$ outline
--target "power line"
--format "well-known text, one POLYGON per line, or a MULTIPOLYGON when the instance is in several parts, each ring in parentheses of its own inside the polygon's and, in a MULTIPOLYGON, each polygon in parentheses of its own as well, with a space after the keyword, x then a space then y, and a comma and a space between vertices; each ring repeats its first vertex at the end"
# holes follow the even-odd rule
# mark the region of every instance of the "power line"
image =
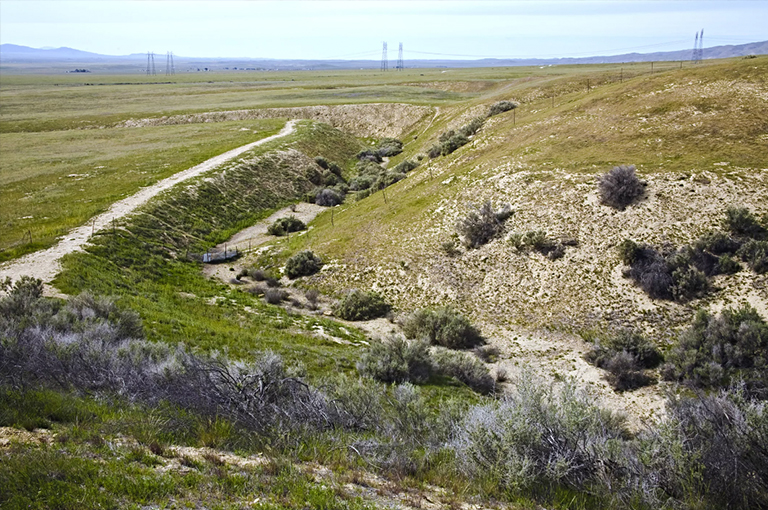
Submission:
POLYGON ((387 46, 387 42, 383 42, 382 56, 381 63, 381 71, 385 72, 386 71, 388 70, 388 65, 387 46))

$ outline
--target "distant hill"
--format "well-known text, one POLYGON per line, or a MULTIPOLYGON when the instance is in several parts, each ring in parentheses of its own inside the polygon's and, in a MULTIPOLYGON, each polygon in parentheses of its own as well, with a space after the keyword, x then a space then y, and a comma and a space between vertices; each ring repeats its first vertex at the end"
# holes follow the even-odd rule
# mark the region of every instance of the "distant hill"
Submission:
MULTIPOLYGON (((618 55, 574 58, 524 59, 431 60, 421 59, 406 59, 406 66, 412 68, 457 67, 490 67, 612 63, 690 60, 692 52, 691 48, 677 51, 646 53, 633 53, 618 55)), ((315 60, 293 59, 245 58, 204 58, 175 56, 176 63, 213 66, 217 69, 227 68, 270 69, 364 69, 379 68, 380 60, 315 60)), ((4 64, 45 63, 61 63, 72 62, 83 63, 96 62, 100 63, 138 61, 146 59, 146 53, 136 53, 122 56, 104 55, 65 47, 53 49, 39 49, 13 44, 1 44, 0 49, 0 62, 4 64)), ((714 59, 764 54, 768 54, 768 41, 763 41, 739 45, 727 45, 704 48, 703 59, 714 59)), ((161 59, 161 53, 155 56, 161 59)))
POLYGON ((125 57, 119 57, 111 56, 64 47, 52 49, 38 49, 25 46, 10 44, 2 44, 0 47, 0 60, 4 63, 19 62, 17 63, 48 61, 75 61, 79 62, 96 60, 101 61, 125 57))

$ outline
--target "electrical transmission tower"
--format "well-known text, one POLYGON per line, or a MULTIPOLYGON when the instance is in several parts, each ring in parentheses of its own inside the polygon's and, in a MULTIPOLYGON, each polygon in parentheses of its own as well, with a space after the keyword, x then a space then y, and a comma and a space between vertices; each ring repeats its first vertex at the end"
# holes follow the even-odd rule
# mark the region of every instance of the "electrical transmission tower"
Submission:
POLYGON ((696 32, 694 46, 691 59, 692 63, 696 63, 697 58, 698 42, 699 36, 699 32, 696 32))
POLYGON ((154 52, 148 52, 147 57, 147 67, 146 74, 149 75, 156 75, 156 71, 154 57, 154 52))
POLYGON ((696 33, 696 37, 693 51, 692 60, 693 63, 700 63, 703 57, 703 38, 704 30, 702 29, 701 31, 696 33))
POLYGON ((402 71, 404 67, 403 60, 403 44, 399 42, 399 52, 397 65, 397 69, 398 71, 402 71))
POLYGON ((171 52, 167 52, 166 67, 166 76, 175 75, 175 70, 173 60, 173 53, 171 52))
POLYGON ((387 43, 383 42, 382 58, 381 63, 381 71, 387 71, 388 69, 387 43))

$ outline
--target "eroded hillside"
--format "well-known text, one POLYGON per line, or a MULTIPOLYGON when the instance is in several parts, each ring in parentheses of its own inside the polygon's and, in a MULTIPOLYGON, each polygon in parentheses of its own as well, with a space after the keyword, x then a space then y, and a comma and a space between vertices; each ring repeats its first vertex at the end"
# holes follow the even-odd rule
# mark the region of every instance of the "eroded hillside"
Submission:
MULTIPOLYGON (((404 313, 425 306, 451 305, 471 317, 508 353, 508 369, 537 364, 540 372, 559 377, 576 375, 610 392, 597 371, 580 358, 589 345, 570 335, 629 328, 641 330, 664 347, 688 325, 699 307, 716 311, 727 305, 747 301, 765 316, 768 309, 768 278, 745 267, 736 274, 713 277, 713 290, 701 299, 684 302, 651 299, 627 278, 616 248, 625 238, 656 246, 689 244, 709 229, 720 229, 727 206, 747 207, 758 215, 768 213, 768 173, 765 156, 768 145, 768 61, 761 58, 649 75, 577 91, 571 82, 551 82, 533 90, 529 83, 513 87, 489 99, 510 99, 519 102, 519 109, 489 118, 470 143, 450 155, 425 160, 409 177, 386 190, 387 201, 381 192, 356 203, 351 200, 336 210, 333 226, 328 214, 320 217, 311 238, 303 244, 329 260, 325 269, 308 283, 337 294, 351 288, 376 289, 404 313), (442 245, 455 237, 457 221, 488 199, 495 205, 510 203, 514 213, 506 223, 504 233, 478 249, 460 248, 459 254, 448 254, 442 245), (595 179, 618 164, 634 164, 647 184, 642 200, 620 212, 600 203, 595 179), (509 241, 510 234, 541 230, 550 238, 576 241, 559 260, 516 249, 509 241), (552 102, 546 87, 563 92, 552 102)), ((440 134, 486 112, 488 102, 468 108, 446 108, 390 165, 426 152, 440 134)), ((619 397, 627 410, 643 392, 619 397)), ((660 407, 659 394, 638 406, 660 407)))

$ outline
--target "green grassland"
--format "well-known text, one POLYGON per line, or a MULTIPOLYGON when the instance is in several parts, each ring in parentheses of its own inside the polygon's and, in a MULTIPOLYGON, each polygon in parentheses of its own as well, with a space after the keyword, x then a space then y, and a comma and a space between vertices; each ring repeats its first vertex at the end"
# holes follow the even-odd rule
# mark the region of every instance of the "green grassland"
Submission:
POLYGON ((284 118, 222 123, 147 127, 139 129, 125 128, 110 128, 95 130, 44 131, 29 133, 1 133, 0 140, 3 154, 0 160, 0 185, 4 206, 0 212, 0 261, 14 258, 34 250, 47 247, 71 229, 83 224, 118 200, 134 193, 141 187, 150 185, 226 151, 274 134, 284 125, 284 118))

